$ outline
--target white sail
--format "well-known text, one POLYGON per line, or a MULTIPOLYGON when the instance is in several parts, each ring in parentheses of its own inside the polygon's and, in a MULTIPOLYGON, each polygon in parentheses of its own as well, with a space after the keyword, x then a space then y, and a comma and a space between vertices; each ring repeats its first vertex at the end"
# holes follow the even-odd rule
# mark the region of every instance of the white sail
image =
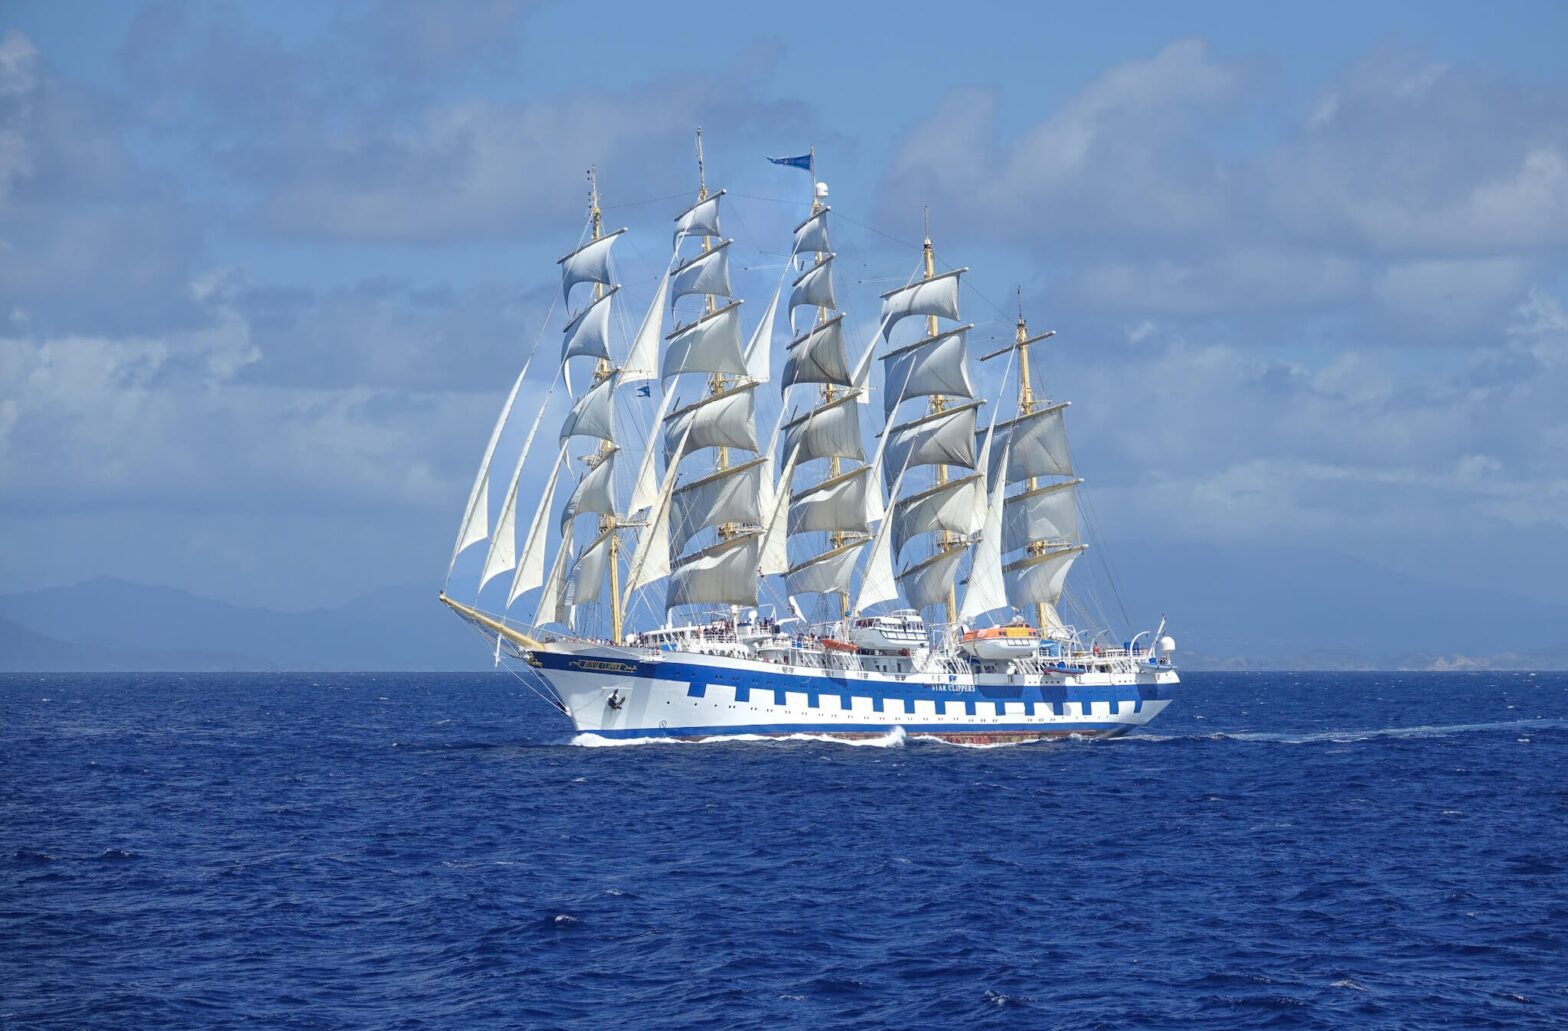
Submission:
POLYGON ((915 397, 938 395, 952 397, 973 398, 974 392, 969 377, 965 353, 965 335, 972 325, 967 325, 891 351, 881 359, 886 362, 884 402, 885 412, 890 416, 900 401, 915 397))
POLYGON ((870 526, 866 520, 867 508, 866 493, 872 481, 870 466, 862 466, 815 484, 791 497, 788 524, 789 534, 817 531, 838 531, 869 532, 870 526))
POLYGON ((810 216, 794 228, 794 251, 798 254, 823 253, 831 250, 828 237, 827 218, 831 207, 823 207, 820 211, 810 216))
MULTIPOLYGON (((567 456, 567 445, 563 444, 554 463, 541 500, 535 511, 518 560, 516 570, 507 598, 508 608, 521 594, 544 584, 544 562, 548 533, 548 514, 552 508, 560 473, 567 456)), ((569 525, 562 533, 570 535, 569 525)))
POLYGON ((589 544, 578 558, 568 582, 565 604, 573 607, 597 601, 601 595, 612 547, 612 540, 617 528, 609 527, 589 544))
POLYGON ((884 476, 890 479, 900 471, 924 465, 952 465, 972 468, 975 464, 975 423, 980 401, 971 401, 961 406, 930 414, 894 427, 888 431, 884 469, 884 476))
POLYGON ((581 396, 574 405, 562 427, 559 439, 563 442, 572 436, 586 436, 613 442, 613 394, 617 377, 613 374, 599 382, 581 396))
POLYGON ((941 317, 956 320, 959 316, 959 278, 968 269, 962 268, 882 294, 882 314, 883 334, 890 338, 894 327, 905 317, 920 315, 941 317))
POLYGON ((771 487, 777 486, 787 495, 789 479, 793 469, 781 476, 775 477, 774 472, 777 464, 775 458, 780 452, 779 444, 783 436, 784 426, 790 416, 799 409, 793 409, 781 404, 764 449, 760 453, 768 463, 765 481, 770 487, 770 497, 772 493, 771 487))
POLYGON ((1013 551, 1024 547, 1032 541, 1055 540, 1076 543, 1079 537, 1076 502, 1076 487, 1082 480, 1074 480, 1031 490, 1007 499, 1003 517, 1002 538, 1004 551, 1013 551))
POLYGON ((626 229, 622 228, 596 240, 592 240, 557 261, 562 268, 562 284, 563 296, 569 305, 572 287, 578 283, 589 282, 610 285, 611 281, 610 257, 611 249, 626 229))
POLYGON ((470 497, 449 564, 448 578, 454 568, 457 556, 465 549, 489 536, 488 510, 489 502, 489 457, 483 463, 472 487, 470 497))
POLYGON ((516 561, 515 518, 517 488, 524 456, 520 456, 501 509, 497 524, 488 549, 479 582, 480 592, 495 577, 515 567, 516 561))
POLYGON ((745 375, 757 383, 766 382, 770 379, 773 347, 773 331, 777 308, 783 284, 781 279, 765 311, 748 344, 745 354, 745 375))
POLYGON ((655 379, 658 374, 658 356, 659 344, 663 334, 663 316, 669 281, 667 276, 661 276, 655 296, 633 340, 625 363, 620 374, 620 383, 627 384, 655 379))
MULTIPOLYGON (((663 328, 663 307, 669 283, 668 276, 661 276, 658 289, 633 341, 627 359, 618 376, 620 384, 643 382, 657 378, 658 350, 663 328)), ((646 508, 654 502, 658 493, 655 441, 659 438, 661 420, 673 402, 673 395, 666 391, 661 398, 657 414, 652 422, 647 445, 638 464, 627 514, 632 515, 646 508)))
POLYGON ((842 336, 843 315, 837 315, 825 322, 812 327, 788 344, 782 382, 783 388, 799 384, 829 384, 848 387, 852 385, 842 336))
POLYGON ((754 423, 755 397, 755 383, 741 383, 670 413, 665 419, 664 436, 666 461, 675 461, 688 452, 708 447, 732 447, 754 452, 759 450, 754 423), (684 450, 676 451, 675 446, 677 441, 684 441, 684 450))
POLYGON ((786 593, 791 596, 813 593, 835 593, 848 591, 851 585, 851 577, 859 552, 865 541, 860 540, 849 543, 813 557, 793 567, 786 572, 786 593))
POLYGON ((627 511, 627 515, 633 515, 652 506, 659 496, 659 484, 656 465, 656 456, 663 450, 658 445, 662 438, 663 420, 674 400, 673 393, 666 391, 661 399, 658 410, 653 420, 645 449, 639 463, 627 511))
POLYGON ((727 297, 731 295, 728 260, 730 240, 724 240, 711 249, 678 266, 671 275, 671 303, 682 297, 690 295, 721 295, 727 297))
POLYGON ((859 391, 859 402, 864 405, 870 403, 870 375, 878 339, 890 332, 893 322, 888 321, 886 308, 884 304, 884 317, 876 331, 866 345, 851 374, 852 385, 859 391))
POLYGON ((563 331, 562 361, 566 361, 573 357, 583 356, 609 360, 609 328, 613 296, 620 290, 617 285, 594 301, 571 321, 563 331))
POLYGON ((998 433, 1002 434, 1009 454, 1008 469, 1009 482, 1016 482, 1033 477, 1053 475, 1073 476, 1074 472, 1068 447, 1063 413, 1069 402, 1062 402, 1016 418, 998 427, 998 433))
POLYGON ((1068 572, 1073 562, 1085 549, 1084 544, 1027 557, 1009 564, 1003 570, 1006 583, 1006 591, 1009 603, 1020 608, 1035 604, 1047 605, 1054 609, 1060 599, 1068 572))
POLYGON ((472 486, 449 563, 448 578, 454 566, 457 556, 466 548, 488 536, 488 495, 489 469, 504 426, 509 416, 532 360, 532 352, 515 380, 494 425, 481 462, 472 486))
POLYGON ((762 539, 759 549, 759 575, 785 574, 789 566, 787 551, 787 535, 789 500, 790 496, 788 487, 797 461, 798 453, 791 451, 787 458, 779 479, 778 487, 769 510, 770 514, 764 524, 762 539))
POLYGON ((661 367, 660 378, 667 379, 678 374, 691 372, 707 374, 717 373, 739 375, 747 372, 747 362, 742 350, 739 311, 741 302, 735 301, 670 334, 661 367))
POLYGON ((945 605, 956 580, 958 563, 968 549, 961 547, 939 552, 899 573, 897 579, 901 590, 912 606, 921 609, 931 606, 945 605))
POLYGON ((587 471, 571 494, 561 514, 561 521, 563 525, 583 513, 595 513, 608 516, 616 514, 613 496, 615 459, 619 452, 612 450, 604 455, 587 471))
POLYGON ((864 457, 860 435, 858 407, 854 403, 859 394, 853 391, 815 408, 785 425, 785 452, 799 450, 799 461, 805 461, 834 456, 862 461, 864 457))
POLYGON ((674 240, 678 244, 683 237, 692 236, 722 236, 719 221, 719 202, 727 191, 721 189, 717 193, 699 201, 675 218, 674 240))
POLYGON ((566 585, 570 570, 572 546, 572 533, 570 524, 568 524, 548 574, 545 578, 532 625, 541 626, 551 623, 567 624, 569 613, 565 604, 566 585))
MULTIPOLYGON (((628 608, 634 591, 667 575, 670 569, 669 527, 670 503, 679 470, 678 464, 672 461, 667 466, 658 495, 650 508, 648 517, 639 531, 635 546, 635 551, 623 597, 623 608, 628 608)), ((681 439, 677 448, 678 452, 686 447, 686 439, 681 439)))
POLYGON ((831 273, 834 256, 830 254, 794 281, 788 307, 792 320, 794 310, 801 306, 837 308, 831 273))
MULTIPOLYGON (((1001 459, 1001 475, 992 478, 980 539, 973 547, 973 556, 967 586, 959 612, 960 620, 971 621, 990 611, 1008 606, 1008 600, 1002 563, 1004 510, 1007 481, 1006 474, 1007 455, 1004 447, 1001 459)), ((994 439, 986 442, 986 450, 994 445, 994 439)))
POLYGON ((873 461, 871 468, 870 478, 866 495, 866 522, 873 525, 885 518, 887 504, 883 497, 884 485, 882 481, 876 474, 877 464, 873 461))
POLYGON ((986 495, 981 475, 977 473, 940 484, 900 500, 892 519, 893 555, 901 555, 905 546, 913 537, 926 532, 942 530, 969 535, 979 528, 985 512, 986 495))
MULTIPOLYGON (((520 452, 508 486, 495 533, 492 537, 481 575, 479 586, 480 591, 496 576, 513 568, 519 563, 516 548, 516 514, 519 485, 532 439, 532 434, 520 452)), ((540 523, 540 517, 549 505, 560 466, 567 452, 567 444, 563 442, 551 471, 544 504, 539 507, 529 531, 530 544, 540 523)), ((515 594, 508 598, 509 605, 515 594)), ((539 563, 542 571, 542 554, 539 563)))
POLYGON ((690 604, 756 605, 757 601, 758 581, 757 569, 760 533, 750 532, 723 541, 698 553, 671 570, 666 603, 667 609, 690 604))
POLYGON ((670 546, 673 553, 678 553, 690 538, 707 526, 716 526, 727 522, 762 525, 762 485, 765 460, 758 458, 721 470, 681 486, 672 493, 670 509, 670 546))
POLYGON ((852 609, 855 614, 881 602, 897 600, 898 594, 890 546, 891 542, 889 531, 891 518, 896 512, 897 502, 896 498, 903 479, 902 471, 891 488, 888 517, 884 518, 873 540, 871 550, 852 609))

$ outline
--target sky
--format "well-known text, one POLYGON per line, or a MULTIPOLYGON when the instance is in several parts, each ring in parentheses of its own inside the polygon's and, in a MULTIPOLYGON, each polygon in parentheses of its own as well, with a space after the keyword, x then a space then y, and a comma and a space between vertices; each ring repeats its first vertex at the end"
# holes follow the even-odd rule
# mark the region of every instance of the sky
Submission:
POLYGON ((1557 3, 1222 4, 790 6, 733 5, 688 18, 663 5, 531 3, 10 3, 0 10, 0 578, 12 591, 68 584, 106 573, 246 604, 305 610, 402 583, 440 583, 475 463, 511 378, 537 339, 558 346, 557 267, 582 232, 585 168, 598 166, 609 223, 632 227, 619 266, 630 296, 648 297, 672 219, 695 195, 692 131, 702 125, 710 180, 731 190, 726 227, 753 261, 741 284, 760 308, 805 203, 806 177, 762 160, 814 146, 830 193, 858 319, 912 266, 926 207, 943 265, 969 267, 966 317, 1005 337, 1019 287, 1033 328, 1058 330, 1041 361, 1052 395, 1070 399, 1074 451, 1108 541, 1312 548, 1422 577, 1460 601, 1468 588, 1568 604, 1568 5, 1557 3))

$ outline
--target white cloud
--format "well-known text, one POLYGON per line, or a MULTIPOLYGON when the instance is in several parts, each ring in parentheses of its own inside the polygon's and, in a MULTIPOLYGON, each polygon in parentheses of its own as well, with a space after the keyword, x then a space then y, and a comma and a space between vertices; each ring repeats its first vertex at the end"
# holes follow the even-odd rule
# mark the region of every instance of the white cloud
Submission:
POLYGON ((1283 310, 1352 302, 1362 294, 1365 268, 1357 261, 1335 254, 1240 246, 1230 250, 1187 258, 1177 257, 1086 262, 1067 277, 1059 292, 1089 306, 1109 310, 1130 307, 1139 313, 1191 315, 1224 310, 1233 312, 1260 309, 1283 310))
POLYGON ((1175 41, 1148 59, 1125 62, 1108 69, 1056 111, 1010 140, 997 139, 998 91, 964 88, 953 91, 911 130, 890 163, 883 206, 884 221, 930 202, 947 218, 959 219, 958 233, 989 232, 1003 239, 1041 242, 1091 231, 1142 236, 1167 236, 1204 230, 1226 219, 1229 207, 1225 166, 1192 142, 1191 131, 1241 100, 1251 75, 1246 66, 1216 62, 1201 39, 1175 41))
POLYGON ((29 38, 18 30, 11 29, 0 38, 0 203, 5 203, 13 182, 31 170, 33 158, 33 149, 27 135, 26 124, 31 115, 30 95, 36 87, 37 79, 38 51, 29 38))
POLYGON ((1067 269, 1054 292, 1065 306, 1133 321, 1151 317, 1211 318, 1258 312, 1297 321, 1304 310, 1336 318, 1380 343, 1469 339, 1504 316, 1536 284, 1554 281, 1568 248, 1568 89, 1488 77, 1474 71, 1379 49, 1325 86, 1304 116, 1263 122, 1257 102, 1262 78, 1254 64, 1220 57, 1200 40, 1181 40, 1147 57, 1108 68, 1052 111, 1009 133, 999 128, 997 91, 956 88, 911 128, 890 164, 882 207, 885 219, 930 203, 950 249, 974 249, 978 241, 1009 244, 1067 269))
POLYGON ((447 504, 461 487, 449 458, 463 428, 477 436, 484 416, 461 395, 417 395, 359 387, 332 389, 282 389, 244 384, 240 376, 260 357, 245 323, 230 312, 212 329, 160 337, 108 339, 99 337, 9 338, 0 344, 0 482, 0 492, 13 506, 68 511, 84 507, 253 510, 382 505, 419 508, 447 504))
POLYGON ((1568 244, 1568 90, 1491 79, 1468 70, 1381 49, 1370 54, 1328 88, 1297 136, 1261 161, 1276 216, 1294 232, 1318 241, 1346 236, 1346 243, 1388 253, 1436 252, 1433 257, 1525 251, 1568 244))
POLYGON ((1519 308, 1513 327, 1496 331, 1496 343, 1455 364, 1442 350, 1402 351, 1320 348, 1313 351, 1267 343, 1198 345, 1162 329, 1143 334, 1138 361, 1097 359, 1093 350, 1080 351, 1086 362, 1051 362, 1051 389, 1075 401, 1070 418, 1080 474, 1088 478, 1115 536, 1209 541, 1231 537, 1332 541, 1417 533, 1452 540, 1498 532, 1501 526, 1568 528, 1568 408, 1568 318, 1555 300, 1538 294, 1519 308))
POLYGON ((782 56, 778 45, 763 42, 729 54, 725 59, 616 88, 600 87, 591 75, 531 90, 524 100, 503 99, 490 91, 451 88, 476 59, 494 59, 514 46, 530 4, 488 0, 455 16, 400 2, 366 16, 336 19, 325 36, 285 42, 219 7, 145 8, 137 19, 124 55, 149 121, 168 133, 200 128, 194 141, 229 189, 239 193, 249 232, 292 239, 429 244, 519 238, 573 221, 584 206, 584 170, 592 165, 625 170, 628 192, 640 198, 690 187, 690 132, 701 123, 734 141, 776 134, 801 121, 806 104, 768 100, 764 84, 782 56), (443 74, 447 89, 420 89, 424 75, 443 74))
POLYGON ((1429 259, 1390 263, 1378 274, 1371 287, 1373 297, 1393 313, 1415 324, 1425 323, 1442 331, 1467 330, 1484 324, 1488 318, 1515 303, 1526 293, 1533 272, 1531 264, 1522 258, 1502 257, 1473 259, 1429 259))

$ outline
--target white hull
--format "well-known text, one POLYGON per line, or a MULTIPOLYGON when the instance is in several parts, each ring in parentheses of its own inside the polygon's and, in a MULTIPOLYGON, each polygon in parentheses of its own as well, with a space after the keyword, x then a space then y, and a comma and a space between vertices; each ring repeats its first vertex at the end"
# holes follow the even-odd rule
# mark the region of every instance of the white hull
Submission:
POLYGON ((900 727, 906 734, 969 742, 1032 739, 1059 735, 1116 736, 1148 722, 1168 705, 1178 674, 1167 666, 1132 672, 895 674, 864 670, 809 669, 728 657, 687 654, 649 660, 646 653, 600 646, 569 651, 530 652, 532 670, 554 691, 579 732, 614 738, 655 737, 701 738, 734 734, 782 735, 804 733, 856 736, 881 735, 900 727))

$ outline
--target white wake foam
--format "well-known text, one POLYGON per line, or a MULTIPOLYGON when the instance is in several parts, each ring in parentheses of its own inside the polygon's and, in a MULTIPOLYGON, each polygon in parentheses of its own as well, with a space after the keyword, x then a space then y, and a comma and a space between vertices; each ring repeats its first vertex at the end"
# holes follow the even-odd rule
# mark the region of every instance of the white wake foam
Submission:
POLYGON ((1295 745, 1316 744, 1346 744, 1386 738, 1428 738, 1454 736, 1472 733, 1506 731, 1568 729, 1568 720, 1535 719, 1481 723, 1342 729, 1304 733, 1237 731, 1216 732, 1204 734, 1158 734, 1139 731, 1112 739, 1119 744, 1161 744, 1173 742, 1213 741, 1236 741, 1295 745))
POLYGON ((579 747, 614 747, 664 744, 669 745, 706 745, 736 743, 788 743, 813 742, 858 747, 896 748, 905 746, 906 735, 903 728, 896 726, 886 734, 865 738, 845 738, 829 734, 797 733, 784 735, 744 734, 728 734, 689 739, 657 736, 625 738, 609 738, 593 733, 585 733, 574 736, 569 744, 579 747))
POLYGON ((1535 719, 1481 723, 1406 726, 1381 728, 1333 730, 1303 734, 1252 732, 1231 732, 1206 735, 1209 739, 1223 739, 1292 744, 1337 743, 1351 743, 1384 738, 1423 738, 1452 736, 1470 733, 1522 729, 1568 729, 1568 720, 1535 719))
POLYGON ((1380 738, 1445 738, 1463 733, 1482 733, 1491 730, 1568 730, 1568 719, 1511 719, 1506 721, 1483 724, 1423 724, 1416 727, 1364 727, 1360 729, 1328 730, 1306 733, 1265 732, 1261 730, 1223 730, 1213 733, 1130 733, 1115 739, 1121 743, 1162 744, 1171 741, 1256 741, 1263 744, 1354 744, 1360 741, 1374 741, 1380 738))

